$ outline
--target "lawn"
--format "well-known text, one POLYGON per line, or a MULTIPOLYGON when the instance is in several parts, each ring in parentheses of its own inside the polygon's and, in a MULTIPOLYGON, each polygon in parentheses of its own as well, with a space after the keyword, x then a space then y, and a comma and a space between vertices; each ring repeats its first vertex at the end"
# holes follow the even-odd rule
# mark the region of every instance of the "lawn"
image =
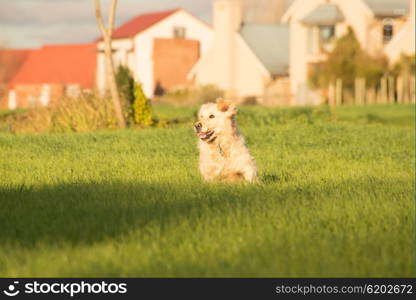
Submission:
POLYGON ((136 129, 76 134, 22 135, 0 134, 0 276, 85 277, 121 276, 125 277, 198 276, 312 277, 317 276, 344 277, 406 277, 415 276, 415 143, 414 105, 394 106, 342 107, 332 116, 326 108, 285 108, 241 107, 238 121, 259 167, 262 183, 257 185, 205 184, 198 175, 196 139, 191 127, 196 108, 156 106, 156 112, 160 118, 175 120, 169 128, 136 129))

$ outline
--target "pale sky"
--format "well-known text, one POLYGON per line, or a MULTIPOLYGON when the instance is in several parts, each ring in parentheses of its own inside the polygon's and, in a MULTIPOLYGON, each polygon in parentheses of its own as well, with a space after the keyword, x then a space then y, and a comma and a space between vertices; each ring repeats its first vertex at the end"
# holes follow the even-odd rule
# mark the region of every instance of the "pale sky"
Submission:
MULTIPOLYGON (((29 48, 38 47, 44 44, 85 43, 94 41, 99 35, 95 21, 94 0, 0 0, 0 46, 11 48, 29 48)), ((117 24, 122 23, 135 16, 143 13, 178 8, 183 8, 206 22, 211 22, 212 0, 119 0, 117 10, 117 24)), ((103 0, 102 5, 103 12, 107 11, 109 0, 103 0)))

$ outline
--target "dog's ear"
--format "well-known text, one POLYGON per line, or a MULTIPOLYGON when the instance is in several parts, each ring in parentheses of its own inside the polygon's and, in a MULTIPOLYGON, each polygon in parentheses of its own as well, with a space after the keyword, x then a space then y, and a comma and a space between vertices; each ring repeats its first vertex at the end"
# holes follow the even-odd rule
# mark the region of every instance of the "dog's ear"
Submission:
POLYGON ((236 105, 227 100, 221 99, 223 98, 219 98, 216 100, 217 108, 218 110, 222 112, 227 112, 231 114, 231 115, 235 115, 237 111, 237 109, 236 105))
POLYGON ((221 99, 223 98, 218 98, 216 101, 218 110, 225 113, 225 112, 231 117, 235 116, 237 112, 237 108, 236 105, 227 100, 221 99))
POLYGON ((229 108, 230 106, 230 102, 227 101, 221 98, 216 99, 217 109, 222 112, 226 112, 229 108))
POLYGON ((218 98, 217 101, 217 109, 222 112, 225 113, 227 113, 228 116, 232 117, 236 115, 237 113, 237 108, 234 103, 231 103, 230 101, 222 99, 223 98, 218 98))

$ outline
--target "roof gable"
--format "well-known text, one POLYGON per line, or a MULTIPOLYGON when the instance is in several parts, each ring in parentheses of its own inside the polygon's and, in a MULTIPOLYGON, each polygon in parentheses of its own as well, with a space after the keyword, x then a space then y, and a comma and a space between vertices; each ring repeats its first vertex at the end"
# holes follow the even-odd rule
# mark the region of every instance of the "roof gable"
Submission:
POLYGON ((46 84, 50 83, 65 84, 78 84, 83 88, 93 88, 95 84, 96 52, 96 48, 95 44, 81 44, 77 45, 53 45, 45 46, 38 50, 32 52, 21 68, 11 81, 9 85, 12 87, 18 84, 46 84))
POLYGON ((113 34, 113 38, 125 38, 132 37, 148 28, 162 20, 181 10, 179 9, 172 10, 158 12, 143 14, 136 17, 128 21, 120 26, 114 30, 113 34))
POLYGON ((0 52, 0 84, 5 83, 7 84, 16 74, 33 50, 25 49, 2 49, 0 52))
POLYGON ((277 24, 247 24, 241 27, 240 34, 246 43, 268 71, 273 75, 288 75, 289 57, 289 28, 287 25, 277 24))

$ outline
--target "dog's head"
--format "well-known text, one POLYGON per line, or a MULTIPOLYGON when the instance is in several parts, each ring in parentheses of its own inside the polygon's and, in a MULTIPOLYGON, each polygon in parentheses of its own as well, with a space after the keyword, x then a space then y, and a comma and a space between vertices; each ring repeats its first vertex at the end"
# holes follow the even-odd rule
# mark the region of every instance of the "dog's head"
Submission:
POLYGON ((201 140, 206 142, 210 142, 216 139, 216 137, 220 135, 226 131, 232 129, 234 125, 234 118, 237 112, 237 109, 235 105, 228 101, 223 99, 217 99, 216 103, 209 103, 202 105, 199 111, 198 116, 198 120, 195 124, 195 129, 196 133, 201 140))

